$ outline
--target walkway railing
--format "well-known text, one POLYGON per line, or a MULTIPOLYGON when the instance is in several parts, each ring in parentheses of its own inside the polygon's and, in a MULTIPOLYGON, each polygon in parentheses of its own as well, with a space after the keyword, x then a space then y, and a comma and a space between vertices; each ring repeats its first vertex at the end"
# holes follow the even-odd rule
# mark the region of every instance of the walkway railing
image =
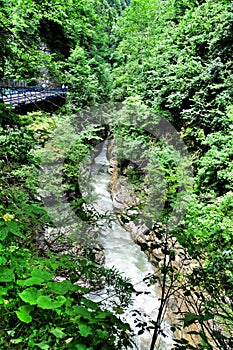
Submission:
POLYGON ((0 88, 0 100, 10 107, 13 108, 20 107, 24 105, 35 103, 43 100, 50 99, 55 97, 62 96, 67 93, 68 89, 66 88, 44 88, 37 86, 33 87, 29 87, 17 88, 16 89, 12 88, 11 89, 3 87, 4 88, 0 88))

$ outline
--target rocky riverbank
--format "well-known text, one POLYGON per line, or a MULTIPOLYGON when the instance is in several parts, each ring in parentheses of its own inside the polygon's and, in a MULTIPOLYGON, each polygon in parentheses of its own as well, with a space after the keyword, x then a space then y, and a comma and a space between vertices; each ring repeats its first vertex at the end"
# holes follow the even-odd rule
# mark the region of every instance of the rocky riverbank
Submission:
POLYGON ((120 222, 125 229, 130 232, 132 239, 141 246, 147 255, 149 260, 154 266, 158 266, 158 260, 153 257, 164 254, 158 252, 158 246, 155 253, 154 249, 155 243, 160 243, 161 239, 161 234, 166 229, 161 223, 157 223, 152 230, 143 222, 143 212, 139 209, 140 205, 140 201, 132 184, 128 180, 127 176, 124 176, 120 173, 117 161, 114 152, 114 141, 112 138, 109 142, 108 152, 109 164, 109 172, 111 175, 111 180, 109 185, 109 189, 112 199, 115 213, 116 213, 120 222))
MULTIPOLYGON (((122 175, 116 158, 114 152, 114 140, 110 140, 108 149, 109 169, 111 176, 111 180, 109 186, 109 191, 111 194, 115 212, 121 225, 128 231, 129 231, 134 242, 141 247, 154 267, 155 277, 158 284, 158 296, 161 297, 161 285, 163 281, 159 268, 168 267, 181 274, 183 269, 191 273, 194 264, 187 255, 177 241, 161 222, 156 222, 152 227, 146 226, 146 221, 140 206, 140 199, 137 192, 126 176, 122 175)), ((190 312, 186 304, 187 297, 184 297, 183 289, 171 294, 167 301, 167 317, 171 326, 177 326, 179 323, 176 313, 190 312)), ((188 340, 191 344, 197 344, 197 339, 189 335, 187 331, 196 331, 195 327, 191 326, 184 331, 181 323, 179 328, 174 329, 174 336, 179 339, 184 338, 188 340)), ((176 289, 175 281, 172 288, 176 289)), ((169 280, 170 276, 164 277, 169 280)))

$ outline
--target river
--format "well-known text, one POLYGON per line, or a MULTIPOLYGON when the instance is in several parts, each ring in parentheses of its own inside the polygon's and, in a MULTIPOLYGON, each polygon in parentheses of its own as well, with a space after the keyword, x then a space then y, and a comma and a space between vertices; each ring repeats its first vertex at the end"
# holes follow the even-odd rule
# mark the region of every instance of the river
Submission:
MULTIPOLYGON (((119 224, 117 219, 114 219, 111 226, 105 226, 101 233, 100 242, 104 248, 106 260, 105 264, 108 269, 114 267, 126 277, 130 279, 136 290, 147 292, 147 294, 142 294, 135 296, 133 304, 125 312, 122 317, 134 328, 134 323, 130 311, 134 309, 140 311, 145 322, 149 325, 150 319, 156 319, 159 302, 155 285, 147 286, 143 281, 146 275, 153 273, 153 268, 146 256, 140 249, 140 247, 133 242, 129 233, 119 224)), ((110 194, 108 191, 108 185, 110 180, 110 176, 107 170, 108 166, 107 151, 107 141, 105 141, 100 153, 95 159, 91 171, 91 183, 96 199, 94 205, 96 210, 102 214, 109 213, 113 213, 113 205, 110 194)), ((146 350, 150 349, 150 345, 152 334, 145 332, 141 335, 135 337, 135 346, 134 350, 146 350)), ((169 324, 164 322, 164 332, 167 336, 160 339, 155 349, 171 349, 172 343, 172 335, 169 324)))

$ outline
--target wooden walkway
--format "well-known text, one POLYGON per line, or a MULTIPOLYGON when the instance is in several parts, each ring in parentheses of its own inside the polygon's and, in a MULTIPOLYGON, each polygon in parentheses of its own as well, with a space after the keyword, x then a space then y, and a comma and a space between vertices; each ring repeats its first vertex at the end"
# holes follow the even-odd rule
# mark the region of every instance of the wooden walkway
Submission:
POLYGON ((35 87, 31 88, 24 88, 10 89, 6 89, 4 88, 0 90, 0 101, 2 101, 8 107, 13 109, 18 108, 19 108, 28 104, 34 104, 41 101, 45 100, 49 100, 59 96, 64 98, 64 95, 67 93, 68 89, 66 88, 62 89, 58 89, 48 88, 43 89, 39 87, 35 87))

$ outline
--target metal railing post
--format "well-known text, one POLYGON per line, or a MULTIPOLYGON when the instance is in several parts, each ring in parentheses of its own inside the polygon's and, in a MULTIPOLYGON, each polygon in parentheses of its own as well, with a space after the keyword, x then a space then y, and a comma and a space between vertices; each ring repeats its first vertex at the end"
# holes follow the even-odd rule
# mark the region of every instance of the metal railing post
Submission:
POLYGON ((17 96, 18 94, 17 98, 18 102, 18 107, 20 107, 20 93, 21 92, 17 91, 17 96))

